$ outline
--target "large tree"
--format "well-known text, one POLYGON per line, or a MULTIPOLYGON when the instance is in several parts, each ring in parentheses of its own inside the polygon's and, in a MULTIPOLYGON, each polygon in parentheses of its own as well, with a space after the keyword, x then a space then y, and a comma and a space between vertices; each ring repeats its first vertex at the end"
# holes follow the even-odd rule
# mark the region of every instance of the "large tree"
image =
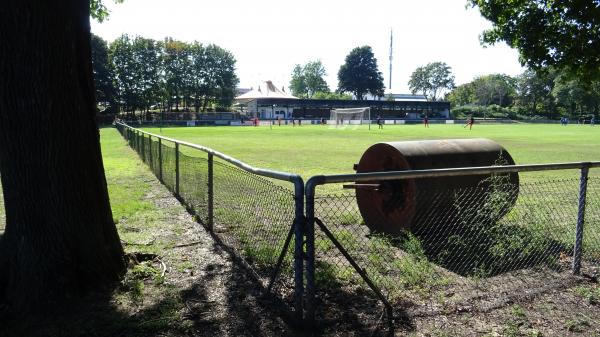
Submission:
POLYGON ((557 107, 561 114, 575 117, 585 115, 597 115, 600 111, 600 81, 594 81, 590 83, 584 83, 579 80, 570 78, 564 74, 561 74, 555 78, 555 84, 552 90, 552 94, 556 101, 557 107))
POLYGON ((22 0, 10 0, 3 3, 0 13, 0 72, 2 76, 0 83, 0 171, 6 211, 6 229, 0 240, 0 302, 14 312, 24 312, 66 299, 117 280, 125 268, 122 249, 110 208, 100 148, 99 133, 95 120, 95 95, 92 74, 89 15, 91 2, 78 0, 46 1, 22 0))
POLYGON ((369 93, 374 96, 382 97, 384 94, 384 86, 382 73, 378 71, 377 61, 370 46, 355 47, 346 57, 345 62, 340 68, 338 74, 338 92, 348 92, 353 93, 357 100, 362 100, 367 93, 369 93))
POLYGON ((300 97, 312 98, 317 92, 327 93, 330 91, 328 86, 323 77, 326 76, 326 71, 320 60, 309 62, 302 66, 298 64, 294 67, 290 84, 290 89, 293 95, 300 97))
POLYGON ((192 80, 189 78, 191 65, 189 55, 189 45, 184 42, 168 37, 164 41, 162 53, 166 92, 168 96, 168 103, 169 111, 174 102, 175 110, 179 112, 179 106, 183 97, 187 96, 192 80))
POLYGON ((451 68, 444 62, 435 62, 427 64, 426 66, 418 67, 412 74, 408 83, 410 89, 413 94, 420 92, 430 100, 437 101, 445 91, 454 88, 454 76, 451 72, 451 68))
POLYGON ((204 67, 203 80, 206 86, 204 104, 203 110, 206 110, 207 103, 212 100, 216 105, 218 109, 223 109, 231 105, 235 94, 235 90, 239 81, 238 77, 235 73, 235 66, 236 60, 232 53, 214 44, 210 44, 205 47, 205 63, 204 67))
POLYGON ((536 70, 543 69, 550 66, 567 71, 568 74, 577 76, 587 80, 595 79, 600 77, 600 13, 600 5, 599 1, 583 0, 542 0, 520 1, 492 0, 468 0, 473 6, 478 7, 483 17, 492 22, 493 27, 482 34, 481 39, 484 44, 491 44, 502 41, 506 42, 510 46, 519 50, 521 62, 536 70))
POLYGON ((96 98, 97 102, 103 104, 105 109, 102 112, 113 112, 115 105, 115 89, 113 83, 114 78, 108 56, 108 49, 107 42, 100 37, 92 34, 91 45, 92 60, 94 81, 96 92, 96 98))
POLYGON ((476 77, 472 82, 474 90, 475 102, 481 105, 488 105, 495 104, 504 107, 508 106, 512 103, 516 90, 516 79, 504 74, 492 74, 476 77))
POLYGON ((160 101, 159 94, 161 87, 161 82, 162 64, 160 59, 161 53, 160 43, 154 40, 141 37, 136 37, 132 43, 132 48, 134 64, 132 70, 135 75, 134 77, 136 84, 139 100, 139 107, 148 111, 150 107, 160 101))
POLYGON ((139 87, 139 74, 135 72, 136 67, 131 38, 126 33, 115 40, 110 44, 109 59, 113 73, 116 92, 120 107, 124 111, 132 113, 141 105, 141 97, 139 87))
POLYGON ((446 99, 451 103, 452 107, 454 107, 472 104, 476 102, 475 93, 475 88, 472 81, 467 83, 463 84, 456 87, 450 92, 446 95, 446 99))
POLYGON ((548 70, 541 72, 536 72, 531 70, 527 70, 517 78, 517 105, 526 113, 530 115, 544 114, 547 113, 552 114, 552 111, 555 110, 554 98, 552 94, 555 83, 556 72, 552 70, 548 70))

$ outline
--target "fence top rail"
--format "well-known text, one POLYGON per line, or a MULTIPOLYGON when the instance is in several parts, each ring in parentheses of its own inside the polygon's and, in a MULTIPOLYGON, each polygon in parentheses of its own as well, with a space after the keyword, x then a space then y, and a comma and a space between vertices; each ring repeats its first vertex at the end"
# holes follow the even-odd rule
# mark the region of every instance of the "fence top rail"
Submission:
POLYGON ((419 170, 392 171, 363 173, 313 176, 307 182, 307 192, 318 185, 349 182, 363 182, 387 180, 409 179, 420 178, 450 176, 457 176, 481 174, 540 171, 555 170, 578 169, 600 167, 600 161, 594 161, 592 162, 576 162, 560 163, 538 164, 495 166, 452 168, 439 169, 419 170))
POLYGON ((299 175, 290 173, 260 168, 256 168, 237 159, 207 147, 179 140, 152 133, 134 128, 122 122, 116 122, 116 124, 137 132, 161 139, 208 153, 234 165, 248 172, 262 176, 280 180, 285 180, 295 183, 302 183, 302 179, 299 175))

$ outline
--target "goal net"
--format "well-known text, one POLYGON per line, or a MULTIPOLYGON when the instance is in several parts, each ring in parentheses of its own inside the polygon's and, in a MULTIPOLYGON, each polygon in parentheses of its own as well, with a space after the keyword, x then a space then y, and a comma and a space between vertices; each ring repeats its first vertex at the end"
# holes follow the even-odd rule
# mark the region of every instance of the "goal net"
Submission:
POLYGON ((330 123, 338 125, 347 124, 370 124, 370 110, 369 106, 364 108, 333 109, 331 110, 330 119, 330 123))

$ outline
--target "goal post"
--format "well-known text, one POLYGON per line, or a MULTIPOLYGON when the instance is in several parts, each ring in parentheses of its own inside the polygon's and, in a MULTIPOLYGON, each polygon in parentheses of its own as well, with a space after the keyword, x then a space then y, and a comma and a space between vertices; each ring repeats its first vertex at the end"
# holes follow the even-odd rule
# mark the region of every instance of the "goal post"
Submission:
POLYGON ((370 115, 370 107, 366 107, 362 108, 356 108, 336 109, 332 109, 330 115, 330 121, 336 125, 351 124, 362 124, 367 123, 370 129, 371 120, 370 115))

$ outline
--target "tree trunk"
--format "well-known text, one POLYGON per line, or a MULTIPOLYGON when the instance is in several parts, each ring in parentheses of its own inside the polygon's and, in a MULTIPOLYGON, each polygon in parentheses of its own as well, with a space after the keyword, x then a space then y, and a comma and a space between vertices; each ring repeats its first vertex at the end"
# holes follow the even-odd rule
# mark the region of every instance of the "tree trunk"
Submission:
POLYGON ((125 270, 123 252, 110 209, 99 141, 99 133, 94 117, 95 104, 92 74, 88 1, 70 0, 55 1, 7 0, 0 12, 0 106, 0 170, 6 210, 6 226, 0 249, 0 301, 7 305, 10 311, 22 313, 38 310, 81 294, 88 290, 116 281, 125 270))
POLYGON ((209 98, 206 96, 205 95, 203 102, 202 112, 206 112, 209 101, 209 98))

